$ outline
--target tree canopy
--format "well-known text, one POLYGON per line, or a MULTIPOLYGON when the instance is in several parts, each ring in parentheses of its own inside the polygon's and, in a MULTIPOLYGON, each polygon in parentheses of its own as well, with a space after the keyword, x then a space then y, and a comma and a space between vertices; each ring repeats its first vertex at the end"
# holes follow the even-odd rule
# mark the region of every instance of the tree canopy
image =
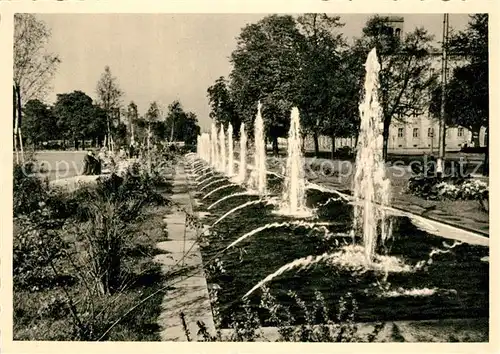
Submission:
POLYGON ((59 57, 45 50, 45 46, 49 39, 51 34, 49 29, 44 22, 38 19, 35 14, 19 13, 14 15, 14 84, 20 92, 21 100, 22 104, 32 99, 38 99, 43 100, 50 86, 50 82, 60 62, 59 57))
POLYGON ((285 136, 288 130, 290 110, 293 105, 298 105, 298 79, 301 66, 300 47, 303 43, 294 18, 288 15, 272 15, 266 17, 254 24, 250 24, 244 27, 237 39, 237 46, 230 56, 233 69, 230 74, 230 88, 235 106, 241 119, 248 127, 252 127, 257 108, 257 102, 261 101, 263 105, 263 115, 267 136, 271 138, 277 150, 277 137, 285 136))
MULTIPOLYGON (((471 131, 475 146, 479 146, 479 132, 481 127, 488 127, 489 117, 489 81, 488 58, 488 14, 476 14, 471 17, 467 28, 463 31, 456 33, 450 38, 448 50, 452 53, 459 54, 466 58, 466 63, 455 68, 450 79, 445 88, 445 120, 448 125, 465 127, 471 131)), ((440 112, 442 93, 441 87, 437 87, 433 92, 430 111, 435 117, 440 117, 440 112)))

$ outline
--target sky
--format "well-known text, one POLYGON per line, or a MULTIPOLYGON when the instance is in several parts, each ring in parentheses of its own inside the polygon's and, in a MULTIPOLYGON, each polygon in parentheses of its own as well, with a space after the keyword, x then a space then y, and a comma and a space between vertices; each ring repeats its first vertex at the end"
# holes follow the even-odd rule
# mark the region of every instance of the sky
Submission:
MULTIPOLYGON (((124 92, 123 101, 125 107, 132 99, 138 106, 139 114, 144 114, 152 101, 157 101, 165 112, 172 101, 179 100, 186 111, 193 111, 197 116, 202 130, 208 130, 210 123, 207 89, 220 76, 227 76, 231 70, 229 56, 236 47, 236 38, 246 24, 257 22, 267 14, 37 14, 39 18, 45 22, 52 31, 52 35, 47 45, 47 50, 58 55, 62 61, 58 68, 52 83, 53 90, 46 100, 54 103, 57 94, 81 90, 94 99, 96 86, 105 66, 109 64, 112 74, 116 77, 120 89, 124 92)), ((404 32, 410 32, 417 27, 424 27, 439 41, 442 35, 443 14, 404 14, 404 32)), ((358 37, 370 14, 338 14, 345 25, 340 31, 348 38, 358 37)), ((450 27, 460 31, 466 27, 469 17, 465 14, 450 14, 450 27)))

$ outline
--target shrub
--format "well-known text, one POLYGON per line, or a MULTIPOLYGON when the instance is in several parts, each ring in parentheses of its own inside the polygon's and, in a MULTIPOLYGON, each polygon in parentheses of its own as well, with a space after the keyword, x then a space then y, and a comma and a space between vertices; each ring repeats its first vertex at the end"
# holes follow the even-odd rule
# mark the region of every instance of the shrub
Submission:
POLYGON ((13 209, 14 215, 28 214, 39 209, 40 208, 39 204, 47 199, 48 185, 44 181, 34 175, 34 165, 31 161, 24 164, 15 164, 13 171, 13 209))
POLYGON ((454 178, 442 179, 435 177, 426 177, 418 176, 410 179, 408 183, 407 190, 411 194, 430 200, 441 200, 445 199, 454 200, 483 200, 488 199, 488 185, 484 182, 470 178, 454 178))
POLYGON ((60 223, 49 219, 49 211, 45 208, 28 215, 20 217, 16 220, 16 225, 17 229, 13 238, 13 273, 14 287, 34 291, 53 286, 64 279, 59 277, 54 271, 57 263, 65 254, 67 246, 56 230, 60 227, 60 223))

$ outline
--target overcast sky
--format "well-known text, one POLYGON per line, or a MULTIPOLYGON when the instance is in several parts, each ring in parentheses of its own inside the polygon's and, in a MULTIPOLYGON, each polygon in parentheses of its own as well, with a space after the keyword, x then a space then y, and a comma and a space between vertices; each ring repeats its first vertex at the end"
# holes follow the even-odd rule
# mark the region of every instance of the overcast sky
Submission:
MULTIPOLYGON (((109 65, 124 94, 123 101, 126 106, 132 99, 138 106, 140 115, 146 112, 150 102, 156 101, 165 109, 174 99, 179 99, 186 110, 192 111, 197 114, 202 130, 210 125, 208 100, 205 91, 219 77, 228 75, 231 69, 228 58, 236 45, 236 40, 241 28, 262 18, 266 14, 174 14, 38 14, 39 18, 45 21, 52 31, 52 36, 47 49, 59 55, 62 61, 54 78, 52 94, 48 98, 49 102, 54 102, 57 93, 65 93, 80 90, 95 98, 96 85, 105 65, 109 65)), ((442 14, 405 15, 404 32, 412 31, 416 27, 423 26, 439 40, 442 34, 442 14)), ((346 25, 340 30, 349 38, 359 36, 366 21, 371 15, 365 14, 341 14, 341 21, 346 25)), ((468 20, 467 14, 450 15, 450 26, 458 30, 464 29, 468 20)))

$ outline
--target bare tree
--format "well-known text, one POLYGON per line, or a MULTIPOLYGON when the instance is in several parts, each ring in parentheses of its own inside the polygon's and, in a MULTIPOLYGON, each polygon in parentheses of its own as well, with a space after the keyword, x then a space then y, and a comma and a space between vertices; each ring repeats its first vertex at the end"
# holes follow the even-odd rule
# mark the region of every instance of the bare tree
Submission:
POLYGON ((116 116, 112 114, 117 111, 121 104, 121 98, 123 93, 118 86, 116 77, 112 76, 109 66, 105 66, 105 69, 98 82, 96 91, 98 98, 98 102, 102 109, 106 112, 107 119, 107 141, 110 142, 112 141, 111 132, 111 126, 115 123, 111 120, 116 116))
POLYGON ((50 88, 50 82, 54 75, 60 60, 57 56, 46 51, 45 47, 51 34, 50 30, 44 22, 38 19, 32 14, 15 14, 14 21, 14 76, 13 80, 14 112, 14 145, 17 145, 17 137, 19 137, 19 141, 22 147, 22 140, 20 136, 20 132, 22 113, 22 108, 24 103, 32 99, 38 99, 43 100, 50 88))

